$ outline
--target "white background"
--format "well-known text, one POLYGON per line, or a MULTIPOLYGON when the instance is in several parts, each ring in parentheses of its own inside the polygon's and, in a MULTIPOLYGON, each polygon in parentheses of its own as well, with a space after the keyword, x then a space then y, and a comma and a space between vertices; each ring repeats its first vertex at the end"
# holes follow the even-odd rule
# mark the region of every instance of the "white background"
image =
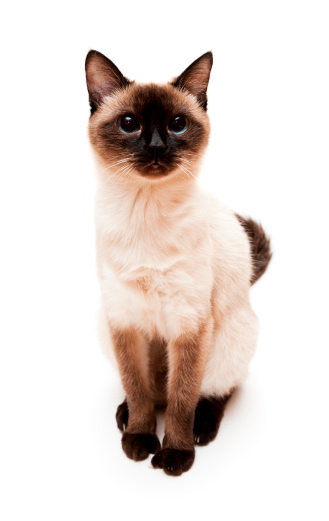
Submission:
POLYGON ((89 2, 8 2, 1 16, 1 303, 0 432, 1 520, 87 520, 132 519, 311 520, 328 520, 328 264, 328 142, 329 138, 328 3, 315 0, 237 1, 89 2), (138 463, 128 460, 121 450, 114 415, 123 393, 118 379, 103 356, 97 337, 95 321, 98 302, 93 223, 94 169, 87 138, 88 100, 84 74, 84 58, 90 47, 105 53, 130 79, 166 81, 178 74, 202 53, 212 49, 215 59, 209 90, 209 113, 212 125, 212 135, 201 182, 235 210, 260 220, 272 238, 274 257, 270 269, 252 290, 252 302, 262 324, 258 350, 251 366, 249 379, 229 406, 216 441, 209 446, 198 448, 193 469, 177 479, 150 468, 150 460, 138 463))

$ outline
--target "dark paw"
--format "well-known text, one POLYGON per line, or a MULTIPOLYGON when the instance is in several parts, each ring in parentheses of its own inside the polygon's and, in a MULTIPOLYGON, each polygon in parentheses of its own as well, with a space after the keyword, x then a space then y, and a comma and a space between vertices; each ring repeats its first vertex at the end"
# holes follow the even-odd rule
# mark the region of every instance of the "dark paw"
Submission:
POLYGON ((161 449, 159 440, 156 435, 152 434, 136 434, 132 433, 124 432, 122 438, 122 447, 127 457, 136 461, 140 461, 144 460, 148 457, 150 453, 154 454, 161 449))
POLYGON ((127 427, 128 423, 129 413, 127 401, 126 400, 118 406, 116 414, 116 419, 118 428, 122 431, 125 431, 127 427))
POLYGON ((152 459, 151 462, 154 468, 159 468, 163 469, 166 474, 174 476, 178 476, 190 469, 194 461, 195 457, 195 450, 180 450, 176 449, 164 448, 159 451, 152 459))
POLYGON ((201 399, 196 407, 193 431, 195 443, 199 445, 206 445, 215 439, 223 416, 225 407, 230 396, 218 399, 214 398, 207 399, 203 398, 201 399))

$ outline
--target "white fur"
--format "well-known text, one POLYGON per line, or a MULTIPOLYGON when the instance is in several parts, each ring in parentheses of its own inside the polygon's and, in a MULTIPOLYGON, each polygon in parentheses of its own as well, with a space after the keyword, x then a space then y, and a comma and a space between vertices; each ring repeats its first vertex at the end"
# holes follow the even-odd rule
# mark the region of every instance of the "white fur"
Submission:
MULTIPOLYGON (((212 341, 209 346, 208 359, 201 389, 203 395, 223 395, 240 384, 247 376, 248 366, 256 345, 257 331, 257 320, 250 306, 249 296, 251 261, 247 236, 232 212, 217 201, 202 192, 194 180, 171 183, 166 181, 154 182, 132 173, 133 182, 118 180, 99 166, 99 187, 96 205, 96 222, 98 263, 102 294, 101 335, 107 351, 111 348, 107 322, 120 327, 135 325, 150 339, 156 332, 168 341, 195 328, 213 312, 215 327, 212 341)), ((176 172, 177 179, 184 176, 183 172, 176 172)))

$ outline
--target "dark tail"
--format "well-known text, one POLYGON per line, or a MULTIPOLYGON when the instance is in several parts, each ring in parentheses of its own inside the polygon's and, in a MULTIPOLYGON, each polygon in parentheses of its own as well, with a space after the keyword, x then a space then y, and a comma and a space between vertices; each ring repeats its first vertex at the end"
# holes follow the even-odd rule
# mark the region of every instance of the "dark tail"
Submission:
POLYGON ((247 219, 236 214, 237 218, 247 234, 249 239, 253 264, 253 272, 251 280, 251 285, 253 284, 264 274, 271 259, 272 255, 270 244, 270 239, 266 235, 261 225, 250 218, 247 219))

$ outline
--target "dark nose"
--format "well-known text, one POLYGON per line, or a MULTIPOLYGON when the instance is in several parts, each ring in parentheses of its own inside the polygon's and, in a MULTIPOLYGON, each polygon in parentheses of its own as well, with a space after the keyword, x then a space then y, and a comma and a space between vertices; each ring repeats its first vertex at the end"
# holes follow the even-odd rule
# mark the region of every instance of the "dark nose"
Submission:
POLYGON ((151 152, 155 153, 157 155, 161 154, 163 152, 167 149, 167 146, 161 137, 157 129, 154 129, 152 134, 150 143, 148 144, 147 149, 151 152))

